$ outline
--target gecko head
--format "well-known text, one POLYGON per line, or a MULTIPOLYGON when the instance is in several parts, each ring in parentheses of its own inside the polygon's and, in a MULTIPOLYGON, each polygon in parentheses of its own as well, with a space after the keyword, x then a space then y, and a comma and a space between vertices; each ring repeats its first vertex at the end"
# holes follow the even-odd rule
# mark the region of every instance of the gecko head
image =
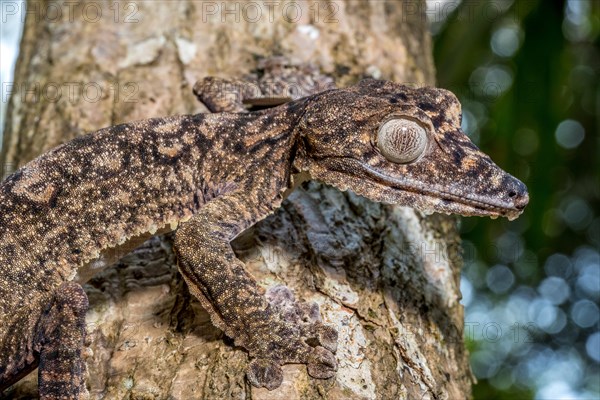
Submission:
POLYGON ((461 107, 456 97, 449 91, 433 88, 413 88, 387 81, 367 80, 349 88, 325 92, 313 98, 307 105, 306 111, 299 125, 300 143, 295 165, 300 171, 308 171, 311 177, 344 190, 349 190, 375 201, 408 206, 427 212, 455 213, 467 216, 475 215, 492 217, 503 216, 513 219, 519 216, 528 202, 527 188, 522 182, 504 171, 474 145, 461 129, 461 107))

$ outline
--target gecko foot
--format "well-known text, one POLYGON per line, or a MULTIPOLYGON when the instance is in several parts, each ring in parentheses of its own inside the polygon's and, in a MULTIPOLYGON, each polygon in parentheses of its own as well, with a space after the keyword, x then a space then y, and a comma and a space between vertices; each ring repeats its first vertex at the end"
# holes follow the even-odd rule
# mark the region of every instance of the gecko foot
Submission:
POLYGON ((337 368, 337 364, 334 354, 337 348, 337 331, 332 327, 323 324, 320 315, 318 305, 314 303, 296 302, 291 291, 286 286, 276 286, 267 291, 266 296, 269 306, 268 312, 272 320, 268 332, 257 333, 256 338, 261 338, 248 347, 252 356, 257 357, 250 362, 247 371, 248 380, 255 386, 272 390, 280 386, 283 379, 282 365, 288 363, 302 363, 307 365, 309 375, 315 378, 324 379, 333 377, 337 368))

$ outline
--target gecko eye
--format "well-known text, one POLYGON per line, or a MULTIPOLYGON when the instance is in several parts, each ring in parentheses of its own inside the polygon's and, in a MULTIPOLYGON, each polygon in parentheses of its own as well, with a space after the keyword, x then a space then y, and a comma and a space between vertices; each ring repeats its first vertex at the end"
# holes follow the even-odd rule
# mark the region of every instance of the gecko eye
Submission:
POLYGON ((424 152, 427 144, 427 133, 425 129, 415 121, 408 119, 397 118, 389 120, 380 126, 377 137, 377 145, 381 153, 390 161, 397 163, 407 163, 415 160, 424 152))

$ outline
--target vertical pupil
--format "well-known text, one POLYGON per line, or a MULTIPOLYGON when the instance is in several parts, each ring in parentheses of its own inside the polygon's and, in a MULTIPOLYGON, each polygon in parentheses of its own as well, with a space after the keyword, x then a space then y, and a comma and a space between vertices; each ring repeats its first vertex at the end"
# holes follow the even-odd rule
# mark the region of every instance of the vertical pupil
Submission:
POLYGON ((391 149, 395 149, 401 153, 409 153, 416 149, 419 145, 418 135, 413 126, 412 127, 394 125, 387 136, 387 144, 391 149))

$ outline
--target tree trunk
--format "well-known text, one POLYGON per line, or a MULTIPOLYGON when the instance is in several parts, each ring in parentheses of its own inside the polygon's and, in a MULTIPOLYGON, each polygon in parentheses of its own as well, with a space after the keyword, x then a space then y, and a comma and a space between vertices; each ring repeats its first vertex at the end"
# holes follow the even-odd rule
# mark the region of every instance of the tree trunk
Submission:
MULTIPOLYGON (((284 384, 272 392, 251 387, 243 374, 249 357, 211 324, 207 314, 189 293, 176 268, 170 235, 153 238, 84 286, 89 296, 87 370, 88 390, 92 399, 461 399, 470 397, 472 379, 463 342, 463 309, 459 302, 460 246, 453 218, 436 215, 426 217, 411 209, 378 205, 355 195, 312 182, 295 191, 277 212, 234 241, 234 249, 263 287, 284 283, 301 299, 318 302, 325 322, 336 326, 339 332, 337 377, 325 381, 309 378, 303 365, 284 365, 284 384)), ((365 76, 419 84, 434 84, 431 45, 422 2, 396 1, 244 2, 155 1, 149 2, 30 2, 9 110, 1 158, 2 166, 20 166, 45 151, 86 132, 137 119, 206 111, 192 94, 192 84, 205 76, 238 77, 253 71, 258 58, 277 54, 296 62, 313 62, 344 87, 365 76)), ((15 386, 14 398, 31 398, 37 395, 35 372, 15 386)))

